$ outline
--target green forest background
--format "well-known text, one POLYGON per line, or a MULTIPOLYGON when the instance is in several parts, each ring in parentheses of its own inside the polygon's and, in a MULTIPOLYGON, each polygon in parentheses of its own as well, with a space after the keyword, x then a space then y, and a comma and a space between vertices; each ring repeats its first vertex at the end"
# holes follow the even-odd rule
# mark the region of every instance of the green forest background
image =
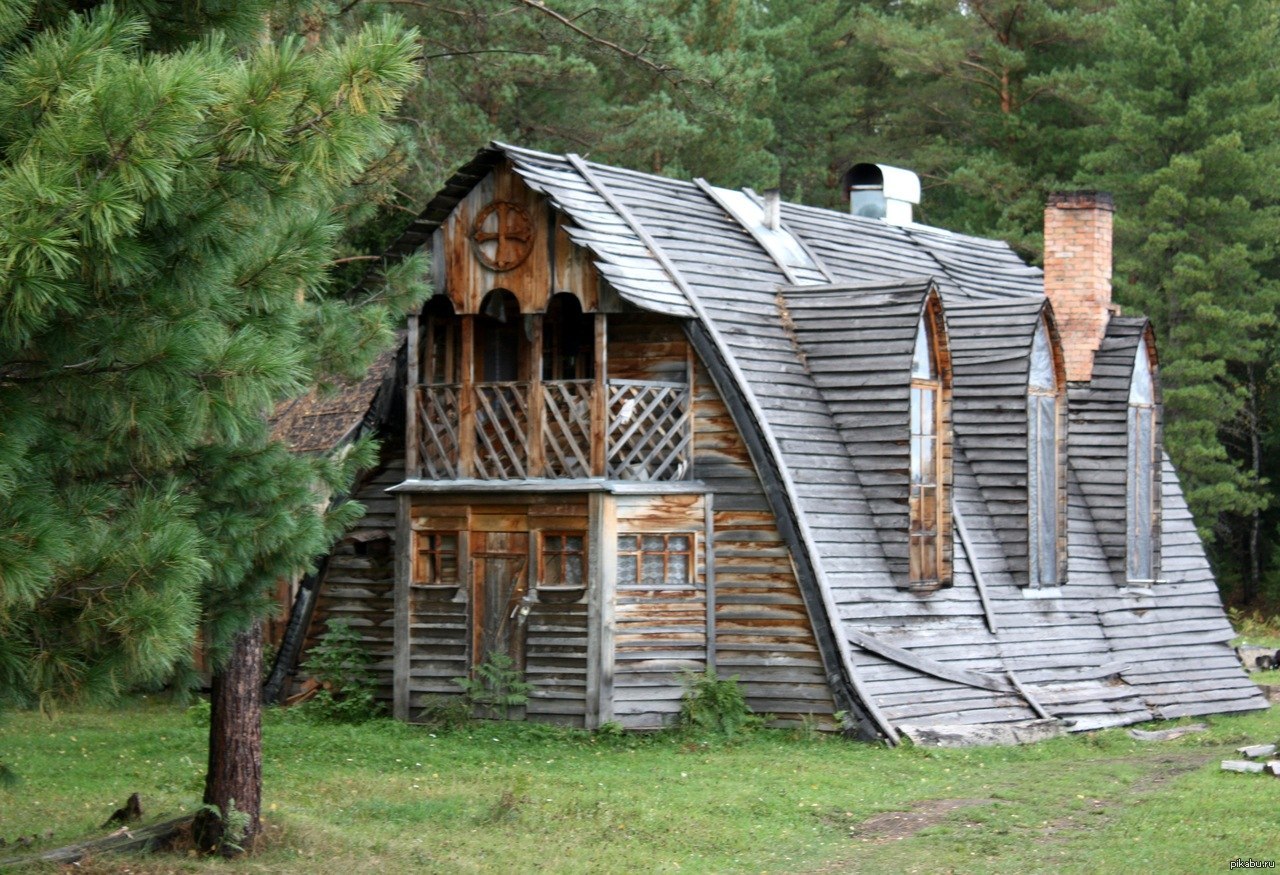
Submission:
MULTIPOLYGON (((1128 311, 1147 313, 1157 324, 1166 402, 1166 443, 1211 550, 1225 596, 1237 605, 1274 606, 1280 597, 1280 504, 1277 500, 1277 304, 1280 300, 1280 217, 1279 6, 1267 0, 888 0, 619 0, 605 4, 584 0, 407 0, 314 5, 302 19, 315 27, 342 27, 392 8, 421 29, 425 74, 403 107, 399 206, 411 211, 481 144, 492 138, 678 177, 702 176, 724 186, 780 187, 788 200, 842 209, 841 173, 856 161, 874 161, 914 169, 925 186, 918 221, 1006 241, 1033 263, 1041 257, 1043 204, 1048 191, 1071 187, 1104 189, 1116 197, 1115 299, 1128 311)), ((354 241, 367 248, 383 241, 396 223, 385 214, 354 241)))

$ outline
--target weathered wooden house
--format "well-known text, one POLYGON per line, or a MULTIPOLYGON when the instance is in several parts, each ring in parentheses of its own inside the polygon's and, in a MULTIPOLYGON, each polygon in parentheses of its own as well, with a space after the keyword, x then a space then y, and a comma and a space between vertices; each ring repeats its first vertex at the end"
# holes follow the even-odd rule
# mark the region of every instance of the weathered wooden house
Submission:
POLYGON ((509 654, 533 688, 523 716, 581 726, 660 727, 678 711, 684 669, 738 677, 753 708, 787 722, 807 716, 894 741, 905 726, 1038 725, 1051 718, 1078 729, 1167 717, 1267 707, 1236 661, 1214 579, 1161 442, 1157 343, 1145 318, 1121 315, 1110 303, 1111 201, 1096 192, 1055 196, 1046 209, 1046 271, 1027 266, 1006 245, 912 223, 919 184, 902 170, 860 164, 846 177, 855 214, 781 203, 775 197, 658 177, 495 143, 454 175, 397 246, 433 252, 435 295, 410 322, 403 360, 404 430, 391 429, 383 465, 358 488, 371 516, 328 565, 320 612, 360 624, 397 715, 412 721, 431 697, 459 695, 455 682, 494 653, 509 654))

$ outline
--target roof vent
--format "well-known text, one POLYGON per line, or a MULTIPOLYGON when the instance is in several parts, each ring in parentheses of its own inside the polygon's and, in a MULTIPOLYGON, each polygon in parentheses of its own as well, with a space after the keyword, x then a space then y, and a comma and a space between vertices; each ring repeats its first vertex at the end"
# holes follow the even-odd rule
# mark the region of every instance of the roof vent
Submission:
POLYGON ((912 222, 912 206, 920 203, 921 188, 918 177, 911 171, 886 165, 866 163, 860 163, 853 166, 844 176, 845 189, 849 197, 851 211, 855 216, 883 219, 894 224, 908 224, 912 222))

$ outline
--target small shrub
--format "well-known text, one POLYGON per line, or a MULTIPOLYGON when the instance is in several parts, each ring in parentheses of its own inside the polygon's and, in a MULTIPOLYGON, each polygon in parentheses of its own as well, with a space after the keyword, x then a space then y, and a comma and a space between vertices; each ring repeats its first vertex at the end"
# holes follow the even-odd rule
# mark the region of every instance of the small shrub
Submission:
POLYGON ((381 715, 382 709, 375 696, 375 681, 367 666, 367 655, 361 643, 361 637, 344 619, 328 622, 326 631, 312 651, 303 668, 322 684, 322 688, 307 705, 308 712, 322 719, 340 722, 362 722, 381 715))
POLYGON ((607 721, 599 726, 595 731, 596 736, 603 739, 616 740, 626 737, 626 731, 622 724, 615 721, 607 721))
POLYGON ((483 715, 495 719, 507 719, 511 709, 525 704, 532 687, 524 679, 523 673, 516 667, 513 659, 505 653, 491 652, 485 661, 474 667, 474 678, 454 677, 453 682, 461 687, 466 701, 483 715))
POLYGON ((431 726, 446 729, 456 729, 468 725, 472 719, 472 704, 464 697, 448 697, 440 696, 427 699, 418 714, 418 721, 431 726))
POLYGON ((682 728, 702 730, 731 738, 740 733, 757 729, 763 725, 763 718, 751 711, 735 678, 719 678, 713 668, 701 673, 687 671, 682 674, 682 682, 685 687, 678 723, 682 728))

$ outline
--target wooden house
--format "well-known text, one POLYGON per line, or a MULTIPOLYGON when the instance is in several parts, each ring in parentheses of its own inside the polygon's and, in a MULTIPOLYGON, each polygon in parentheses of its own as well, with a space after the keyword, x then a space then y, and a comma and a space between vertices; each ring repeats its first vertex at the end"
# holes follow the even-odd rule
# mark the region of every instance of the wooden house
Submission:
POLYGON ((391 253, 430 247, 436 295, 410 320, 402 360, 403 428, 385 426, 384 462, 357 489, 371 516, 333 557, 320 593, 320 616, 350 618, 362 629, 394 714, 410 721, 493 653, 507 654, 533 687, 522 717, 580 726, 661 727, 679 711, 684 670, 738 677, 752 708, 783 723, 808 718, 892 742, 907 728, 978 726, 1090 728, 1167 717, 1267 707, 1236 661, 1214 579, 1161 441, 1157 343, 1145 318, 1121 315, 1110 301, 1110 199, 1094 192, 1055 196, 1046 209, 1046 271, 1027 266, 1004 244, 912 223, 913 176, 894 169, 861 164, 846 178, 856 214, 777 202, 775 198, 494 144, 457 172, 391 253))

